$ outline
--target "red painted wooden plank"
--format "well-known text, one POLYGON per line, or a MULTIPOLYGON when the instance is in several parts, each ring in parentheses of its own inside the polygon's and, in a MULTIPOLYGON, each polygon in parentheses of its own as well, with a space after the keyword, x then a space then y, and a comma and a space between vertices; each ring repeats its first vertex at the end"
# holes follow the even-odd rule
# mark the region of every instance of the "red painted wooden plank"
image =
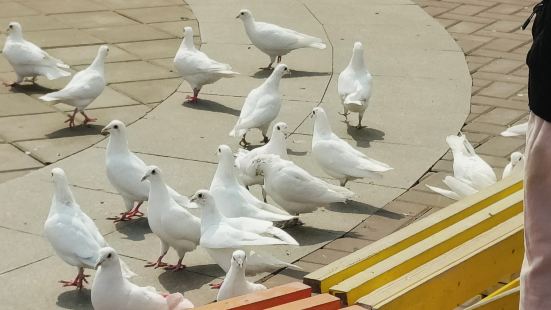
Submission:
POLYGON ((336 297, 329 294, 322 294, 303 299, 297 300, 289 303, 269 308, 269 310, 336 310, 340 309, 341 305, 340 299, 336 297))

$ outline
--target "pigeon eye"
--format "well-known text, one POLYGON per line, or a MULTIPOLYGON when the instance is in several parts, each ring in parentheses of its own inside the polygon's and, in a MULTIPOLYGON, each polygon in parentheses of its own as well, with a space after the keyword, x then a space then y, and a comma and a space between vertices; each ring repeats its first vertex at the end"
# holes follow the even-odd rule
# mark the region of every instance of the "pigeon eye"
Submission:
POLYGON ((114 129, 118 129, 120 127, 118 125, 114 125, 114 129))
POLYGON ((244 12, 241 12, 240 15, 244 15, 244 12))
POLYGON ((219 147, 218 152, 221 152, 221 148, 220 149, 219 147))
POLYGON ((156 170, 152 170, 151 174, 154 175, 156 174, 156 170))
POLYGON ((203 194, 201 193, 199 194, 198 195, 199 198, 203 198, 203 194))
POLYGON ((279 130, 281 130, 279 125, 278 127, 277 125, 276 129, 279 130))
POLYGON ((107 258, 111 258, 112 256, 112 255, 110 252, 107 256, 107 258))

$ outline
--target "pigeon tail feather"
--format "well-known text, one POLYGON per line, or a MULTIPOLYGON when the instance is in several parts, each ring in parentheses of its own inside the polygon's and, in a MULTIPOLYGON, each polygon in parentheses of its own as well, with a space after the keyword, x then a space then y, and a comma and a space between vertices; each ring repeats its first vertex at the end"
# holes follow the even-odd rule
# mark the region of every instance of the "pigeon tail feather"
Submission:
POLYGON ((461 198, 458 194, 452 191, 428 185, 426 185, 428 188, 437 193, 451 199, 456 200, 460 200, 461 198))
POLYGON ((308 46, 310 47, 320 49, 324 49, 326 48, 326 44, 319 42, 314 42, 316 43, 312 43, 308 46))
POLYGON ((268 232, 272 234, 279 239, 291 245, 299 245, 297 241, 290 235, 286 232, 276 227, 272 226, 271 225, 267 231, 268 232))

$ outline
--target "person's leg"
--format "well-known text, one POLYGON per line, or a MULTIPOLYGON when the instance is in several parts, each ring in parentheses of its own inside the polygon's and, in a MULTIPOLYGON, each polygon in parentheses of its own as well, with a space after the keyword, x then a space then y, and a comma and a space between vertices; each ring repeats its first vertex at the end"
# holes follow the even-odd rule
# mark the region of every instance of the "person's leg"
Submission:
POLYGON ((531 113, 526 138, 526 160, 524 186, 525 194, 524 206, 525 226, 525 256, 521 273, 521 292, 520 309, 527 310, 551 309, 551 124, 531 113))

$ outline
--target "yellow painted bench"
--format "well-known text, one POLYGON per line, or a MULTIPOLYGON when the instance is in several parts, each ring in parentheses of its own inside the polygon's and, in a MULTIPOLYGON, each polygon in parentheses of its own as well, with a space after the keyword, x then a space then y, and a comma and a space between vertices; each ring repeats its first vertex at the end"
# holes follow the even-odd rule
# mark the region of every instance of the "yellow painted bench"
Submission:
MULTIPOLYGON (((381 287, 358 300, 359 305, 375 310, 421 309, 432 310, 453 309, 475 295, 496 283, 501 279, 512 275, 520 271, 524 251, 523 236, 523 217, 521 213, 477 236, 448 252, 381 287)), ((486 308, 490 309, 501 309, 499 308, 486 308)))
POLYGON ((482 300, 475 304, 465 309, 466 310, 516 310, 519 308, 520 292, 520 279, 518 278, 497 290, 482 300))
POLYGON ((375 265, 421 241, 426 239, 501 200, 522 189, 522 176, 514 176, 497 183, 482 191, 455 203, 441 210, 373 243, 368 246, 315 271, 305 276, 304 282, 312 287, 315 292, 328 292, 330 288, 370 267, 375 265))
POLYGON ((522 212, 523 191, 518 191, 493 204, 434 234, 429 238, 424 239, 413 245, 380 262, 375 264, 331 287, 329 292, 338 297, 346 304, 352 304, 365 295, 438 257, 515 216, 522 212))

